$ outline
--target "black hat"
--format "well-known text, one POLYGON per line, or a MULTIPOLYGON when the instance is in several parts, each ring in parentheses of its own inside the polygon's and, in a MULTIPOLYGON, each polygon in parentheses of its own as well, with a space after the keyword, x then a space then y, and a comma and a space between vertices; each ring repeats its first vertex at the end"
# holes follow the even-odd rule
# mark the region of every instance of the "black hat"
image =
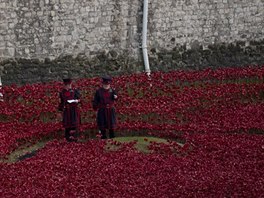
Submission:
POLYGON ((105 84, 110 84, 111 81, 112 83, 112 78, 110 76, 106 75, 102 77, 102 83, 105 84))
POLYGON ((72 80, 69 78, 65 78, 67 79, 63 79, 63 81, 65 85, 70 84, 71 84, 72 80))

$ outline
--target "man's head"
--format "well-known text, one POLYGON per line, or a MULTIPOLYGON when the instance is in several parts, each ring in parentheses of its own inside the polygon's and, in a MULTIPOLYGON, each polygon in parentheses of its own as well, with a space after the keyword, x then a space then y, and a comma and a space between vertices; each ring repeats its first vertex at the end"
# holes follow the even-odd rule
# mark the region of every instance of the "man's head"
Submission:
POLYGON ((112 81, 112 78, 110 76, 106 75, 102 77, 102 81, 103 87, 107 89, 108 88, 110 88, 110 85, 112 81))
POLYGON ((71 82, 73 81, 69 78, 65 78, 64 80, 63 78, 63 82, 65 85, 73 83, 71 82))
POLYGON ((71 87, 72 81, 70 78, 66 78, 64 79, 63 80, 64 86, 67 87, 71 87))

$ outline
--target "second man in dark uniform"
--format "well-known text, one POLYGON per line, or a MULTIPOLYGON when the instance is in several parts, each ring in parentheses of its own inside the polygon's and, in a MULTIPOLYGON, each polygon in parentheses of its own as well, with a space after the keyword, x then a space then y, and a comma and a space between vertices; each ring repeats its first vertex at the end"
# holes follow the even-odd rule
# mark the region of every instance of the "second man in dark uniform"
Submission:
POLYGON ((116 92, 111 86, 112 79, 109 75, 102 77, 102 87, 101 87, 97 90, 96 90, 93 101, 92 100, 93 109, 97 111, 97 125, 101 133, 101 137, 102 139, 106 139, 107 137, 106 132, 109 131, 109 138, 113 138, 115 137, 114 130, 116 126, 116 115, 115 111, 114 104, 118 97, 116 92))

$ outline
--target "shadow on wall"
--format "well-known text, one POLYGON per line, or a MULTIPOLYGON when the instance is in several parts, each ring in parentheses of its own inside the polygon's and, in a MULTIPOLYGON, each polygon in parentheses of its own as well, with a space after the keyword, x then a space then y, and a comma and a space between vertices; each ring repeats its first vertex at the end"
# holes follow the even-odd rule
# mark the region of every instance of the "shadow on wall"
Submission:
MULTIPOLYGON (((80 53, 77 57, 68 56, 60 57, 54 60, 46 59, 42 61, 35 59, 11 59, 3 61, 0 64, 1 68, 3 68, 2 74, 2 79, 5 85, 14 83, 17 84, 34 83, 54 81, 58 81, 65 77, 71 77, 76 79, 81 78, 88 78, 102 75, 103 74, 108 73, 113 76, 138 72, 144 72, 144 65, 141 51, 138 59, 131 57, 128 51, 121 52, 123 54, 113 50, 106 52, 98 52, 92 59, 80 53)), ((231 44, 224 44, 226 43, 211 45, 206 49, 201 46, 196 46, 192 49, 186 49, 186 46, 179 46, 171 50, 156 48, 149 49, 149 55, 150 67, 152 71, 167 71, 180 69, 183 70, 196 70, 203 69, 208 67, 212 68, 227 67, 241 67, 249 65, 264 65, 264 40, 261 41, 253 41, 248 44, 244 42, 239 42, 231 44)))
POLYGON ((260 65, 264 64, 264 40, 256 42, 252 42, 248 45, 244 42, 240 42, 228 44, 224 43, 216 45, 210 45, 207 49, 203 49, 203 46, 196 46, 195 48, 187 50, 186 46, 182 46, 176 47, 173 50, 159 49, 154 48, 150 49, 150 60, 152 71, 157 70, 166 70, 164 71, 179 69, 187 69, 196 70, 203 69, 208 67, 212 68, 227 67, 241 67, 249 65, 260 65))

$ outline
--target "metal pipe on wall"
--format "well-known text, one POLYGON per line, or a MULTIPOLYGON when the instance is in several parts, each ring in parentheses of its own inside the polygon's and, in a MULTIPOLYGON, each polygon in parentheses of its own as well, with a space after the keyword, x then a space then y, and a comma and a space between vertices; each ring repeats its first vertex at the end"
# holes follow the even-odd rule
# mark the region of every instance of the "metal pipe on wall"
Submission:
POLYGON ((3 93, 2 86, 1 75, 0 77, 0 101, 3 101, 3 93))
POLYGON ((148 76, 150 76, 150 72, 151 72, 149 64, 148 54, 147 49, 147 31, 148 15, 148 0, 144 0, 143 11, 143 21, 142 38, 142 48, 144 63, 145 68, 145 72, 146 72, 148 76))

